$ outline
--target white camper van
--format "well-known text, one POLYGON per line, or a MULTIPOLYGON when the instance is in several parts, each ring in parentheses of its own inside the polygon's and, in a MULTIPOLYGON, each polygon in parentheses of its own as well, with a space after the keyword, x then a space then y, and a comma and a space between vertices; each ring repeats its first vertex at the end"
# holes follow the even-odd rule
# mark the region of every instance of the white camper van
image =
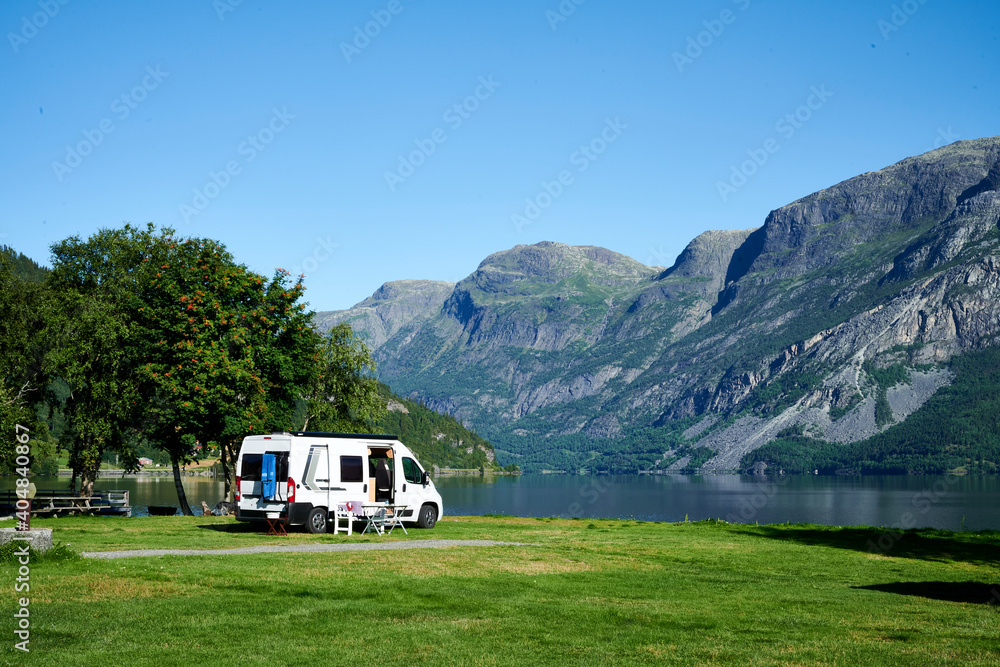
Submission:
POLYGON ((400 516, 402 521, 415 523, 422 528, 432 528, 443 513, 442 499, 433 482, 409 449, 394 436, 305 432, 276 432, 269 435, 257 435, 244 438, 237 465, 237 520, 247 521, 286 518, 288 525, 304 525, 312 533, 324 533, 332 519, 331 512, 340 503, 406 505, 400 516))

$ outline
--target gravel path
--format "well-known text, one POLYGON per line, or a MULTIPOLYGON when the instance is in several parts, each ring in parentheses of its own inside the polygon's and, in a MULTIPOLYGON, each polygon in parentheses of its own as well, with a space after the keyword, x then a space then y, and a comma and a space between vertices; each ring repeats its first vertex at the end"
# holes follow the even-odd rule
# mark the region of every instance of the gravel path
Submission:
POLYGON ((374 543, 312 544, 273 546, 256 546, 226 549, 190 550, 147 549, 139 550, 96 552, 81 552, 82 557, 100 559, 110 559, 157 556, 233 555, 264 553, 332 552, 431 548, 505 546, 534 546, 527 543, 505 542, 486 540, 448 540, 432 539, 415 541, 374 543))

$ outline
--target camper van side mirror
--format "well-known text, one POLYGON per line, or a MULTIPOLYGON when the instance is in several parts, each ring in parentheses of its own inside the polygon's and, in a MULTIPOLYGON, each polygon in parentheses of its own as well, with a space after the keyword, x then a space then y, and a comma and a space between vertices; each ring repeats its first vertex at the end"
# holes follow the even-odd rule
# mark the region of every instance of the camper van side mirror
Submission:
POLYGON ((429 473, 426 471, 423 472, 422 480, 422 484, 426 487, 429 483, 429 473))

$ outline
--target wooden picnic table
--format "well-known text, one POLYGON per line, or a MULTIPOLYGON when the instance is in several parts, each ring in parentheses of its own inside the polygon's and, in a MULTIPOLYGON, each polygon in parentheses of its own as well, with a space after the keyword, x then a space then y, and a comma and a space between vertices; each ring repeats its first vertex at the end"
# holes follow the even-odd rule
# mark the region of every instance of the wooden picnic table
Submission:
MULTIPOLYGON (((62 514, 110 514, 131 516, 131 507, 129 503, 129 491, 99 491, 90 496, 72 495, 63 491, 38 491, 31 502, 31 512, 33 516, 56 516, 62 514)), ((18 498, 15 490, 0 491, 0 508, 15 512, 18 498)))

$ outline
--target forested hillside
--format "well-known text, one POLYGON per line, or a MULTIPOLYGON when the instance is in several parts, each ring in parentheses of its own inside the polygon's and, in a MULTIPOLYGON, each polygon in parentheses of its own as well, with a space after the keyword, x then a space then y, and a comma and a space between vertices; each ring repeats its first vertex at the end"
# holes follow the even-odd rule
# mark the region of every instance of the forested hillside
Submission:
POLYGON ((49 271, 30 258, 8 246, 0 245, 0 255, 8 260, 11 264, 14 276, 21 280, 34 283, 42 283, 49 271))
MULTIPOLYGON (((424 466, 430 468, 434 466, 461 469, 477 469, 489 471, 499 471, 503 468, 496 463, 493 445, 474 432, 468 429, 451 416, 440 414, 416 402, 396 396, 388 386, 380 383, 380 395, 389 408, 378 424, 383 433, 395 434, 416 454, 424 466)), ((519 470, 515 464, 506 468, 507 473, 519 470)))
MULTIPOLYGON (((766 463, 768 471, 836 473, 885 474, 938 474, 952 471, 975 474, 995 474, 1000 471, 1000 349, 989 348, 955 356, 948 365, 955 376, 953 382, 940 390, 906 420, 862 441, 848 444, 833 443, 804 435, 801 427, 779 435, 778 439, 748 454, 743 461, 743 468, 751 468, 759 462, 766 463)), ((897 377, 899 383, 907 378, 897 377)))

